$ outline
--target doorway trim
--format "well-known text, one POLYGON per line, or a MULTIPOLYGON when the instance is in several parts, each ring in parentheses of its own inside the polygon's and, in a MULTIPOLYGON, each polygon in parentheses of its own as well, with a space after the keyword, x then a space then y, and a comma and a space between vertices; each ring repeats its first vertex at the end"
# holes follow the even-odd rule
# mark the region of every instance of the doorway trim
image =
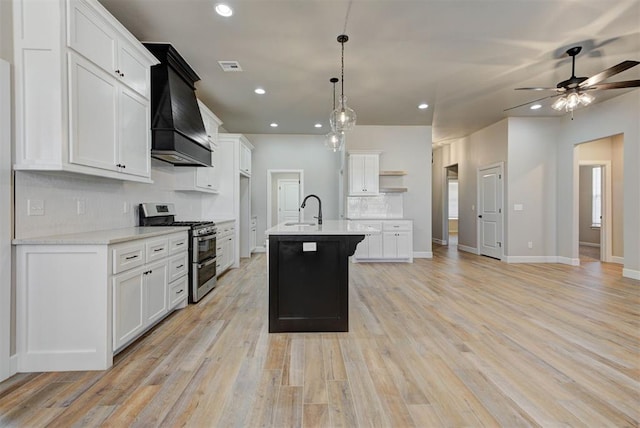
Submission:
MULTIPOLYGON (((273 174, 280 174, 287 173, 298 174, 300 181, 300 200, 302 200, 304 193, 304 170, 300 169, 267 169, 267 190, 266 195, 267 202, 266 225, 266 229, 270 228, 272 223, 272 193, 271 191, 273 179, 273 174)), ((301 209, 301 213, 303 213, 303 209, 301 209)))
POLYGON ((12 321, 12 304, 14 297, 12 291, 12 266, 14 259, 11 243, 13 222, 13 199, 11 161, 11 111, 10 64, 0 58, 0 329, 0 382, 17 372, 17 355, 11 355, 11 340, 12 332, 15 332, 15 326, 12 321))
POLYGON ((574 168, 574 191, 577 196, 574 200, 573 218, 574 226, 574 235, 573 250, 579 260, 580 259, 579 244, 579 216, 580 212, 579 203, 579 194, 580 166, 600 166, 604 167, 604 182, 603 186, 604 198, 604 203, 602 217, 602 223, 600 233, 600 260, 603 262, 613 262, 612 249, 612 169, 610 160, 579 160, 576 168, 574 168))
POLYGON ((443 185, 442 194, 442 239, 439 243, 442 245, 449 246, 449 179, 449 175, 448 173, 449 169, 455 166, 460 165, 457 162, 452 164, 444 166, 442 173, 442 181, 443 185))
POLYGON ((500 256, 499 260, 506 261, 505 250, 506 245, 505 242, 506 240, 504 224, 505 226, 505 212, 504 171, 505 167, 503 161, 477 167, 476 182, 476 191, 477 193, 475 217, 476 223, 476 247, 477 255, 482 255, 481 248, 481 225, 478 217, 479 215, 482 204, 481 199, 481 188, 482 182, 481 177, 482 171, 495 168, 499 168, 499 191, 501 200, 500 215, 501 213, 500 230, 500 256))

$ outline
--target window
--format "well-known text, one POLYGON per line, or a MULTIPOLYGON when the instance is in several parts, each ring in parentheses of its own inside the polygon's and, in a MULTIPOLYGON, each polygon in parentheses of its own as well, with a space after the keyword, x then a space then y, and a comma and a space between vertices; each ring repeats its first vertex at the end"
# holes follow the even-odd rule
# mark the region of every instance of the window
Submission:
POLYGON ((458 181, 450 179, 448 187, 449 195, 449 219, 458 219, 458 181))
POLYGON ((601 227, 602 217, 602 166, 596 166, 592 168, 592 227, 597 228, 601 227))

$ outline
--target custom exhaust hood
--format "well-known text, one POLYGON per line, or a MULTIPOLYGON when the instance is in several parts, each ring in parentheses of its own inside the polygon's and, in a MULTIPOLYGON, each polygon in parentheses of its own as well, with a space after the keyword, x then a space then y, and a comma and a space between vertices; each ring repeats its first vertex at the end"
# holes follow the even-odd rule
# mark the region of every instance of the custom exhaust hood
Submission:
POLYGON ((144 43, 145 47, 162 63, 151 68, 151 117, 152 145, 151 156, 178 166, 211 166, 211 150, 196 97, 194 83, 200 79, 196 73, 170 44, 162 43, 144 43))

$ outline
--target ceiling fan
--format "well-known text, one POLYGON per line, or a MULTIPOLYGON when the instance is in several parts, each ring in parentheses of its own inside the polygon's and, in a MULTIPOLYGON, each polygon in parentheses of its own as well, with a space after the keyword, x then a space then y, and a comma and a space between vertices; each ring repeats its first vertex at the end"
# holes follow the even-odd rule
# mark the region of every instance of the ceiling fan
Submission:
POLYGON ((619 82, 605 83, 600 83, 608 78, 640 64, 638 61, 628 60, 622 62, 601 72, 590 77, 576 77, 575 72, 575 63, 576 57, 582 50, 582 46, 576 46, 567 50, 566 54, 572 58, 572 74, 570 78, 558 83, 555 88, 545 87, 534 87, 514 88, 518 90, 547 91, 555 91, 556 93, 503 110, 506 111, 514 109, 530 104, 539 102, 547 99, 560 97, 553 103, 552 107, 557 110, 571 111, 581 104, 588 105, 595 99, 589 92, 596 90, 617 89, 625 88, 640 87, 640 80, 632 80, 619 82))

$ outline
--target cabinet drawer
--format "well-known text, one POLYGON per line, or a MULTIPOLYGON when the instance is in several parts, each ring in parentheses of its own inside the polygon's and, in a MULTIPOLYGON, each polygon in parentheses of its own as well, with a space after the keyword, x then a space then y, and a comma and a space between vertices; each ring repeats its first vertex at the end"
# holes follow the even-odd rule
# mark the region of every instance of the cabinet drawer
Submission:
POLYGON ((169 261, 169 282, 173 281, 185 275, 188 271, 188 257, 186 253, 172 257, 169 261))
POLYGON ((189 277, 185 276, 171 283, 170 282, 169 301, 170 299, 169 308, 171 309, 178 305, 182 301, 187 298, 188 292, 188 278, 189 277))
POLYGON ((393 231, 404 230, 406 231, 411 229, 411 222, 409 221, 386 221, 382 223, 383 227, 383 231, 393 231))
POLYGON ((168 238, 164 238, 154 239, 146 242, 146 261, 147 263, 167 257, 169 252, 168 238))
POLYGON ((117 274, 136 267, 141 266, 145 263, 145 248, 143 243, 137 243, 130 245, 113 248, 113 267, 112 265, 113 274, 117 274))
POLYGON ((181 251, 188 251, 188 238, 186 234, 179 234, 181 235, 169 236, 169 253, 173 255, 181 251))

